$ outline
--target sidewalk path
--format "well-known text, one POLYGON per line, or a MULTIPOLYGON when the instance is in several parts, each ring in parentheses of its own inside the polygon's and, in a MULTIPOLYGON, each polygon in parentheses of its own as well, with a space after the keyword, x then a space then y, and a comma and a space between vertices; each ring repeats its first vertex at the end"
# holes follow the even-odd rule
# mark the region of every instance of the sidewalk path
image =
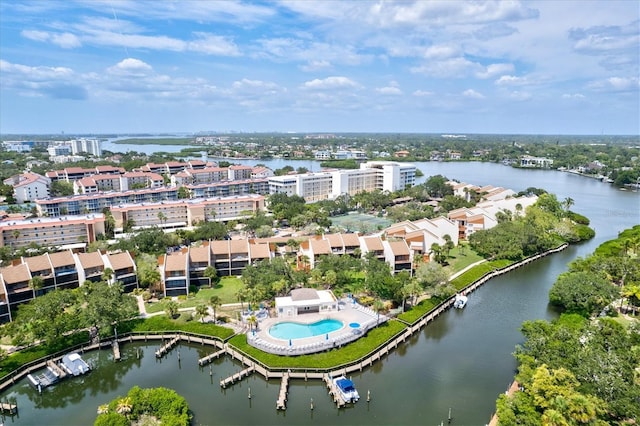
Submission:
POLYGON ((449 281, 450 281, 456 278, 465 272, 474 267, 487 261, 486 259, 481 260, 469 265, 461 270, 455 273, 449 277, 449 281))

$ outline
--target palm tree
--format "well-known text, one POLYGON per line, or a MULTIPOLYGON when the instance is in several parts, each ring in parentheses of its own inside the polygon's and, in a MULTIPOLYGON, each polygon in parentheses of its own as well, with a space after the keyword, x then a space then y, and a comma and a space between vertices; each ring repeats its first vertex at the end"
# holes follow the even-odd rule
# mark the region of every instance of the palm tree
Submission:
POLYGON ((117 405, 116 412, 123 415, 128 416, 129 412, 130 414, 132 410, 132 405, 131 401, 129 397, 126 397, 119 400, 117 405))
POLYGON ((114 273, 114 272, 110 267, 109 269, 108 267, 104 269, 102 275, 102 280, 108 283, 110 282, 114 273))
POLYGON ((171 318, 173 318, 177 315, 178 311, 178 303, 172 300, 166 303, 165 310, 166 314, 171 318))
POLYGON ((215 295, 214 295, 210 297, 209 302, 210 305, 213 311, 213 315, 214 323, 216 320, 216 312, 217 308, 221 306, 221 301, 219 296, 215 295))
POLYGON ((41 289, 44 285, 44 279, 40 276, 37 275, 32 277, 29 281, 29 287, 33 290, 34 294, 41 289))
POLYGON ((158 212, 157 216, 159 221, 163 225, 165 224, 167 219, 166 215, 162 212, 158 212))
POLYGON ((255 326, 256 330, 257 328, 257 317, 254 315, 252 315, 248 317, 247 322, 250 328, 250 330, 253 330, 255 326))
POLYGON ((97 414, 105 414, 109 412, 109 408, 108 404, 103 404, 99 406, 97 410, 97 414))
POLYGON ((380 312, 380 311, 384 309, 384 304, 380 299, 376 299, 374 302, 373 307, 374 310, 377 314, 377 324, 379 324, 380 312))
POLYGON ((563 202, 563 206, 564 206, 566 212, 569 212, 572 205, 573 206, 575 204, 574 200, 570 197, 566 197, 563 202))
POLYGON ((199 321, 203 322, 203 318, 208 314, 208 310, 207 306, 203 304, 200 304, 196 306, 195 310, 196 316, 201 320, 199 321))
POLYGON ((210 287, 213 287, 213 283, 217 283, 218 276, 217 271, 214 266, 207 266, 203 272, 204 277, 209 279, 209 283, 210 287))

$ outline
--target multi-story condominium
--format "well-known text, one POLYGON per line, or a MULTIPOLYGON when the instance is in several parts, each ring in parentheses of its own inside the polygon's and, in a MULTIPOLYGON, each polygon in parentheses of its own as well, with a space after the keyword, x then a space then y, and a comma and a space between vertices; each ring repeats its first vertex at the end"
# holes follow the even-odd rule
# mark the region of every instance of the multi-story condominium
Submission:
POLYGON ((73 156, 81 153, 85 153, 93 155, 95 157, 101 157, 102 153, 100 143, 97 139, 86 139, 82 138, 69 141, 73 156))
POLYGON ((32 201, 41 198, 49 197, 50 179, 44 176, 35 173, 27 172, 17 175, 16 175, 4 180, 4 184, 13 186, 14 192, 14 197, 17 203, 22 203, 32 201))
POLYGON ((237 165, 232 165, 228 167, 228 176, 229 180, 244 180, 251 179, 251 176, 253 169, 251 166, 237 165))
POLYGON ((50 171, 45 174, 52 181, 64 180, 70 182, 97 175, 112 175, 123 174, 126 172, 124 168, 104 165, 86 169, 79 167, 71 167, 60 170, 50 171))
MULTIPOLYGON (((425 255, 425 260, 429 261, 430 247, 427 253, 422 244, 414 250, 410 241, 400 236, 386 237, 385 235, 362 237, 355 234, 327 234, 320 236, 298 237, 299 247, 294 254, 287 245, 289 238, 277 237, 271 238, 230 240, 203 242, 202 246, 187 248, 178 253, 173 253, 162 256, 159 260, 159 268, 166 296, 188 294, 190 285, 197 286, 208 284, 209 280, 203 274, 209 265, 216 269, 218 276, 241 275, 243 270, 249 265, 255 265, 257 262, 290 253, 296 257, 298 267, 302 269, 313 269, 324 255, 347 255, 359 257, 370 255, 390 265, 393 274, 403 271, 413 272, 413 257, 425 255)), ((444 217, 442 224, 451 227, 451 223, 444 217)), ((452 230, 456 230, 455 223, 452 230)))
POLYGON ((132 190, 120 192, 101 192, 37 200, 36 205, 40 214, 46 216, 55 217, 66 214, 75 215, 85 213, 98 213, 111 206, 131 203, 154 202, 173 200, 177 200, 177 188, 173 187, 163 187, 138 190, 132 190))
POLYGON ((15 249, 25 247, 35 243, 40 246, 53 247, 83 246, 96 240, 96 236, 105 233, 104 225, 105 219, 103 214, 97 213, 88 215, 53 218, 42 217, 19 220, 7 220, 0 222, 0 246, 9 246, 15 249))
POLYGON ((261 179, 268 178, 274 176, 274 171, 266 167, 258 166, 252 169, 251 175, 251 179, 261 179))
POLYGON ((454 245, 458 245, 459 237, 459 233, 458 224, 454 221, 444 217, 440 217, 432 219, 422 219, 414 221, 406 221, 394 224, 387 228, 383 233, 389 238, 401 238, 405 240, 414 256, 429 256, 431 252, 431 247, 434 243, 443 246, 446 242, 445 235, 449 236, 454 245))
POLYGON ((247 265, 270 259, 273 256, 269 248, 269 244, 252 242, 244 239, 242 240, 231 240, 204 242, 201 247, 190 247, 181 251, 162 256, 159 260, 159 268, 165 296, 174 296, 188 294, 191 286, 209 285, 209 278, 204 277, 204 272, 209 265, 215 268, 219 276, 240 275, 247 265))
POLYGON ((186 169, 172 176, 170 181, 175 185, 183 185, 204 184, 228 180, 229 175, 229 171, 227 168, 215 167, 205 167, 207 168, 195 169, 186 169))
POLYGON ((269 194, 269 183, 268 179, 248 179, 250 180, 234 181, 226 181, 195 185, 186 185, 186 187, 190 192, 192 198, 224 197, 225 196, 237 195, 256 194, 265 195, 269 194))
POLYGON ((72 154, 72 149, 70 145, 66 144, 54 144, 56 145, 51 145, 47 147, 47 151, 50 157, 67 156, 72 154))
POLYGON ((391 192, 401 190, 414 185, 416 168, 413 164, 384 161, 361 163, 359 170, 342 170, 281 176, 276 176, 269 178, 269 193, 284 193, 288 195, 298 195, 304 197, 307 202, 312 202, 327 199, 334 199, 343 194, 355 195, 357 192, 379 190, 391 192))
POLYGON ((95 282, 103 280, 103 275, 107 268, 112 272, 110 277, 106 277, 109 283, 118 282, 122 284, 125 291, 131 291, 138 286, 135 263, 129 252, 113 253, 105 253, 97 252, 76 254, 69 250, 53 253, 47 253, 38 256, 21 258, 18 262, 10 266, 0 269, 0 323, 11 321, 12 314, 21 303, 25 303, 54 289, 72 289, 80 286, 87 281, 95 282), (34 277, 39 277, 36 285, 34 277))
POLYGON ((156 173, 146 172, 127 172, 123 174, 98 174, 73 181, 75 194, 81 194, 116 191, 123 191, 146 188, 159 188, 164 186, 164 178, 160 175, 156 173))
POLYGON ((538 196, 524 196, 515 198, 511 197, 503 199, 483 201, 470 208, 462 208, 450 211, 447 217, 458 225, 459 235, 459 239, 467 239, 472 234, 477 231, 492 228, 498 224, 497 215, 501 213, 509 212, 512 216, 524 215, 527 207, 533 205, 537 200, 538 196))
POLYGON ((133 229, 139 229, 153 227, 160 227, 166 229, 173 229, 191 226, 204 221, 222 221, 237 220, 253 214, 257 211, 264 209, 264 196, 253 194, 248 195, 202 199, 187 199, 149 203, 127 204, 112 207, 111 211, 115 221, 116 234, 122 232, 127 222, 132 223, 133 229))

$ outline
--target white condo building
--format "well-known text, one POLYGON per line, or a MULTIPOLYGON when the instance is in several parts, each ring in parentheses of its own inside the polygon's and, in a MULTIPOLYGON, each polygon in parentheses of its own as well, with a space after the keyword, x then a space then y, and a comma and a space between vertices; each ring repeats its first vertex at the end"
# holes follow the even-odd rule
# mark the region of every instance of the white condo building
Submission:
POLYGON ((360 164, 360 169, 327 171, 315 173, 308 173, 292 175, 269 177, 269 193, 284 193, 288 195, 298 195, 304 197, 307 202, 313 202, 328 199, 334 199, 343 194, 353 195, 360 192, 378 190, 394 192, 415 185, 416 166, 412 164, 387 161, 373 161, 360 164))

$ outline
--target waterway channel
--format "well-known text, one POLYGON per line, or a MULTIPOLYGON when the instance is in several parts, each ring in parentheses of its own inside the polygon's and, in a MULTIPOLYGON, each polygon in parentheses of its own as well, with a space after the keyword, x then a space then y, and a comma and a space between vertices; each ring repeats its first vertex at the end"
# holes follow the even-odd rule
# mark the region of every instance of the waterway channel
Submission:
MULTIPOLYGON (((490 163, 427 163, 416 164, 428 176, 439 174, 472 184, 501 186, 518 191, 532 186, 543 188, 557 195, 560 200, 570 196, 576 204, 571 209, 589 217, 597 234, 593 240, 540 260, 501 277, 495 278, 472 294, 465 310, 449 310, 374 366, 352 377, 363 398, 355 406, 339 410, 333 405, 321 381, 291 380, 286 411, 277 411, 275 407, 280 381, 265 381, 261 376, 254 375, 226 389, 220 389, 219 380, 243 368, 229 359, 216 360, 211 369, 198 367, 197 358, 210 353, 211 349, 183 344, 173 351, 163 360, 157 361, 153 353, 160 344, 123 344, 123 361, 115 364, 107 351, 88 353, 85 357, 97 367, 87 376, 66 381, 46 390, 40 396, 24 379, 0 395, 0 400, 17 398, 20 417, 5 418, 5 424, 88 425, 95 419, 97 406, 127 392, 134 384, 142 387, 163 386, 172 388, 185 397, 194 413, 194 424, 283 425, 313 424, 317 425, 354 424, 381 425, 438 425, 447 421, 449 409, 452 413, 452 425, 481 425, 489 422, 498 394, 506 390, 513 377, 516 365, 512 355, 515 346, 523 340, 519 328, 522 321, 553 318, 557 315, 548 305, 548 291, 558 275, 565 270, 571 260, 590 253, 602 242, 616 237, 621 230, 640 223, 640 193, 619 190, 596 180, 554 171, 521 170, 490 163), (371 392, 371 402, 366 401, 367 390, 371 392), (314 410, 309 409, 311 398, 314 402, 314 410)), ((273 160, 266 165, 276 168, 288 164, 273 160)), ((290 162, 296 168, 305 164, 290 162)))

